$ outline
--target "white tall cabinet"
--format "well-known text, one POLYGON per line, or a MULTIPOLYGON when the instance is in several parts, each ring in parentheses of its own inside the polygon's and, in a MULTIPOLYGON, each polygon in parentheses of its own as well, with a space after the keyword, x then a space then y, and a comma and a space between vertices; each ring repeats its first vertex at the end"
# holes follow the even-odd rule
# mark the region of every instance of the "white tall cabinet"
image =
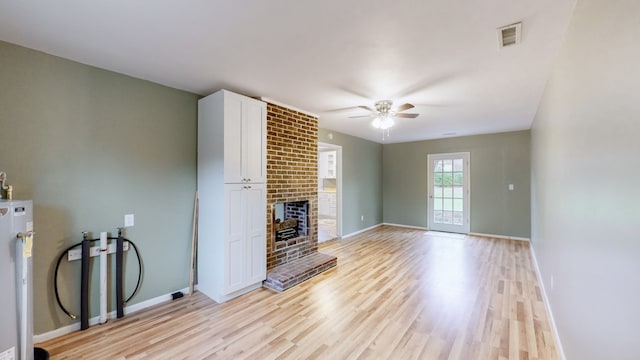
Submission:
POLYGON ((260 287, 266 275, 266 103, 224 90, 221 90, 200 100, 198 106, 198 182, 199 204, 198 237, 198 290, 217 302, 221 303, 260 287))

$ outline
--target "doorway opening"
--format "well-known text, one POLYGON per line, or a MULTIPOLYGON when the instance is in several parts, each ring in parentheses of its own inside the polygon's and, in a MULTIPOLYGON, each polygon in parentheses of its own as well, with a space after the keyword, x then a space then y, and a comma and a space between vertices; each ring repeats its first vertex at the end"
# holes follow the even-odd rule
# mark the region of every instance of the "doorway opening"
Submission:
POLYGON ((341 237, 341 197, 342 177, 341 173, 342 157, 342 147, 336 145, 324 143, 318 143, 318 242, 323 242, 341 237))

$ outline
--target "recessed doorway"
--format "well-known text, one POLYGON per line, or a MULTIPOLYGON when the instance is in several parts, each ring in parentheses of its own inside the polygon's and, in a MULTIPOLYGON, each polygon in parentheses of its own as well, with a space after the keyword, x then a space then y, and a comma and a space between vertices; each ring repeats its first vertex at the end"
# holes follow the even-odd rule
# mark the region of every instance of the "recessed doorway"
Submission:
POLYGON ((319 143, 318 146, 318 242, 323 242, 341 237, 341 175, 342 147, 333 144, 319 143))

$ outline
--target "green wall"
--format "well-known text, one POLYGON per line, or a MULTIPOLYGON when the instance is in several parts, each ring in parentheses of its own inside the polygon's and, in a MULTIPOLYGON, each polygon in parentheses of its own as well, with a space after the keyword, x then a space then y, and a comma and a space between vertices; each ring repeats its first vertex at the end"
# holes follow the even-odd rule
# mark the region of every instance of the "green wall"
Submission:
POLYGON ((383 186, 384 222, 412 226, 427 227, 427 154, 462 152, 470 152, 471 174, 470 181, 471 193, 470 226, 471 232, 507 236, 530 238, 530 161, 529 147, 530 135, 529 131, 513 132, 393 144, 384 144, 383 149, 383 186), (508 191, 508 184, 514 184, 514 191, 508 191))
POLYGON ((382 195, 382 145, 380 144, 327 129, 319 129, 318 141, 342 146, 343 194, 342 235, 348 235, 355 232, 381 223, 383 218, 382 195), (364 221, 361 221, 361 216, 364 216, 364 221), (331 132, 333 139, 329 138, 331 132))
POLYGON ((561 50, 552 71, 532 128, 532 243, 536 253, 545 288, 567 359, 640 359, 640 349, 638 321, 640 317, 640 188, 637 183, 640 176, 640 104, 638 90, 640 79, 640 1, 592 1, 578 0, 561 50))
MULTIPOLYGON (((63 249, 81 240, 81 231, 91 231, 96 238, 101 230, 115 232, 115 228, 123 225, 123 214, 135 213, 135 226, 126 230, 126 235, 139 246, 144 264, 144 280, 141 291, 128 305, 175 291, 188 285, 193 198, 196 187, 197 95, 77 63, 0 41, 0 169, 8 173, 8 182, 14 186, 14 198, 34 200, 34 229, 36 233, 34 249, 34 283, 35 333, 40 334, 73 322, 55 305, 52 284, 54 262, 63 249)), ((60 279, 60 292, 66 306, 74 313, 79 313, 79 262, 68 264, 64 260, 60 279)), ((127 295, 135 285, 137 265, 130 253, 127 263, 127 295)), ((91 314, 95 317, 99 308, 97 296, 97 271, 93 271, 91 314)))

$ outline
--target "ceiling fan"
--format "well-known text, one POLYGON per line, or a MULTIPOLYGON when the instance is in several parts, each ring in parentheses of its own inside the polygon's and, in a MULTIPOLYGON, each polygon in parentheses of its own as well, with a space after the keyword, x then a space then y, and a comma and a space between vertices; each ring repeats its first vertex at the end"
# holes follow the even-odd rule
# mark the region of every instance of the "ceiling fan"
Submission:
POLYGON ((386 130, 393 126, 395 122, 394 118, 415 118, 420 115, 416 113, 401 113, 404 111, 414 108, 414 105, 406 103, 395 108, 392 108, 393 102, 390 100, 379 100, 374 103, 375 109, 368 106, 358 106, 370 112, 368 115, 352 116, 349 118, 356 118, 369 117, 373 118, 372 126, 378 129, 386 130))

